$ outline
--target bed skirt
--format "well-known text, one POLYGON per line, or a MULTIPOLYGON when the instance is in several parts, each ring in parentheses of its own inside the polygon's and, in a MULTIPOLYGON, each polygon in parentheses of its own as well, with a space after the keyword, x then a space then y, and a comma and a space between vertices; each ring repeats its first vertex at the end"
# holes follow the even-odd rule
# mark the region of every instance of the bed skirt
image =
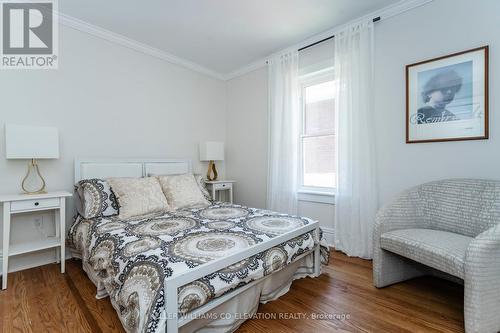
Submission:
MULTIPOLYGON (((220 305, 203 315, 199 316, 178 329, 180 333, 188 333, 192 332, 205 333, 215 333, 232 332, 236 330, 245 320, 250 319, 256 314, 260 303, 264 304, 277 299, 288 292, 293 281, 299 279, 307 277, 314 277, 314 258, 313 252, 287 265, 280 270, 266 276, 253 286, 220 305)), ((104 298, 108 296, 106 291, 96 276, 95 277, 92 270, 83 263, 83 268, 91 281, 95 284, 97 289, 96 298, 104 298)), ((165 327, 165 318, 161 318, 161 326, 165 327)), ((74 257, 81 258, 75 251, 74 257)), ((111 302, 117 311, 115 305, 111 302)))

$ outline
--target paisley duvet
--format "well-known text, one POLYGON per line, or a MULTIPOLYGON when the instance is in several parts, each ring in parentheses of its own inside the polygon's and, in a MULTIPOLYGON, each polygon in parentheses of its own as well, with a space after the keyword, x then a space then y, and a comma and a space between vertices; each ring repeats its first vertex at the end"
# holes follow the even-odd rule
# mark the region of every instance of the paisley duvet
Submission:
MULTIPOLYGON (((68 244, 81 258, 84 269, 98 288, 98 297, 109 296, 127 332, 158 332, 164 330, 166 315, 164 311, 164 279, 189 270, 197 266, 268 240, 281 234, 312 222, 310 219, 224 203, 214 203, 208 207, 199 209, 187 209, 123 220, 114 217, 87 219, 77 216, 69 232, 68 244)), ((277 271, 295 260, 302 254, 312 250, 316 242, 321 241, 322 264, 328 262, 328 249, 322 240, 314 240, 314 232, 309 232, 179 288, 179 314, 183 315, 215 298, 243 285, 277 271)))

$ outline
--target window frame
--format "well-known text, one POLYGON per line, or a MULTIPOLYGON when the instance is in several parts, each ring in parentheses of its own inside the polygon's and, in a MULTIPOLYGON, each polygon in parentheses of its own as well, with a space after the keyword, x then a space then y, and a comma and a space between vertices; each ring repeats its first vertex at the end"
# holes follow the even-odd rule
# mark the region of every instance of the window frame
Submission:
MULTIPOLYGON (((299 77, 300 96, 299 97, 300 112, 299 123, 298 150, 298 192, 304 199, 310 195, 333 196, 336 190, 336 187, 304 186, 304 169, 303 146, 303 139, 309 137, 318 137, 332 135, 336 136, 335 129, 332 133, 319 135, 305 135, 305 120, 306 114, 305 91, 307 87, 323 83, 330 81, 334 81, 334 75, 333 68, 305 75, 299 77)), ((314 200, 305 200, 309 202, 314 200)), ((331 200, 327 199, 328 203, 331 200)))

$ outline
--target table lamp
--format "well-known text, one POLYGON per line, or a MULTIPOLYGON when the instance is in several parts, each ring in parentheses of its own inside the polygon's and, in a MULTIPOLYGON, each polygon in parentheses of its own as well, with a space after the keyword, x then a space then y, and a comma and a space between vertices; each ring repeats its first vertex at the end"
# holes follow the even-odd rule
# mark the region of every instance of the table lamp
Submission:
POLYGON ((207 173, 207 180, 212 181, 217 180, 217 176, 218 176, 214 160, 215 161, 219 160, 220 161, 224 160, 224 142, 204 142, 200 144, 200 161, 209 161, 207 173))
POLYGON ((21 188, 25 194, 37 194, 46 193, 46 183, 40 172, 37 161, 39 159, 55 159, 59 158, 59 142, 58 129, 53 127, 49 127, 29 126, 6 124, 5 129, 6 159, 26 159, 30 160, 26 176, 22 180, 21 188), (31 190, 27 188, 27 181, 32 173, 41 180, 41 185, 37 188, 31 190))

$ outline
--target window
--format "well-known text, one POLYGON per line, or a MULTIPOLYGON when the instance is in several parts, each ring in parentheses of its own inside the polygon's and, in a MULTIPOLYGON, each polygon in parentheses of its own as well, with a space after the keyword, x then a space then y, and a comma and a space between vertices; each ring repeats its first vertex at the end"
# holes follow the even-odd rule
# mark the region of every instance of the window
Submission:
POLYGON ((335 83, 331 75, 326 75, 322 75, 302 80, 301 84, 302 118, 300 141, 300 179, 302 191, 331 191, 336 185, 336 160, 335 109, 335 83))

